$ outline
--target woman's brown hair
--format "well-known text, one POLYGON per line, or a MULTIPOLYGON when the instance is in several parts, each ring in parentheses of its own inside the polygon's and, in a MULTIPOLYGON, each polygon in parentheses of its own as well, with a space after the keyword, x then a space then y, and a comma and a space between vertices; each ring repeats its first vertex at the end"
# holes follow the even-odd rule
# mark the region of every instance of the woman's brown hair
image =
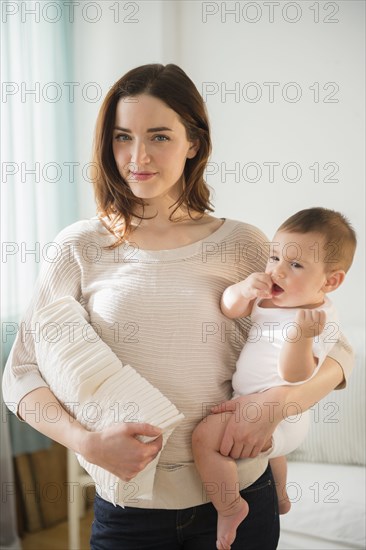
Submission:
POLYGON ((184 171, 184 184, 182 193, 176 202, 170 217, 171 222, 176 211, 182 205, 187 208, 188 213, 191 218, 194 211, 203 214, 207 211, 212 211, 209 188, 203 178, 204 171, 211 151, 210 131, 207 112, 202 98, 194 84, 180 67, 176 65, 147 64, 131 70, 115 83, 108 93, 101 107, 97 120, 94 143, 93 160, 94 173, 92 178, 99 217, 107 228, 117 239, 112 248, 121 244, 131 227, 132 216, 143 219, 143 216, 136 216, 137 207, 144 207, 144 200, 134 196, 127 183, 119 172, 114 158, 112 146, 113 133, 117 105, 121 98, 137 96, 141 94, 147 94, 159 99, 178 114, 186 130, 188 141, 199 140, 199 148, 195 157, 186 160, 184 171))

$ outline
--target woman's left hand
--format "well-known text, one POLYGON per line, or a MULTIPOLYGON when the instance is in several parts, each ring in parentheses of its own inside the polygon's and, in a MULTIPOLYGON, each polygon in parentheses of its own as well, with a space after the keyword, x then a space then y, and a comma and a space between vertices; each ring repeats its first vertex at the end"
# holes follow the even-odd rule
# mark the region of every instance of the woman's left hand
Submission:
POLYGON ((242 396, 232 400, 224 402, 212 408, 210 412, 215 413, 232 412, 231 418, 228 421, 220 447, 220 453, 225 456, 229 456, 234 459, 245 458, 254 458, 262 451, 269 449, 271 445, 271 437, 278 423, 284 418, 283 413, 283 408, 285 401, 285 387, 276 387, 264 392, 242 396))

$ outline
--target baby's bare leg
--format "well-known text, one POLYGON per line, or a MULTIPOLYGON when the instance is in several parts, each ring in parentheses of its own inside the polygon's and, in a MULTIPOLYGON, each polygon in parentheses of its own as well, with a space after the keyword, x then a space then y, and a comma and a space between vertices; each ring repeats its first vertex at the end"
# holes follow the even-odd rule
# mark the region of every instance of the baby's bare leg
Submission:
POLYGON ((289 511, 291 507, 291 503, 288 496, 286 488, 287 474, 287 461, 285 456, 281 456, 269 460, 275 482, 278 500, 279 510, 279 514, 285 514, 289 511))
POLYGON ((197 427, 193 433, 192 439, 193 453, 196 465, 202 480, 207 496, 212 502, 218 513, 217 542, 217 548, 221 550, 230 549, 231 545, 235 539, 237 527, 245 518, 249 510, 248 505, 245 500, 241 498, 239 491, 239 483, 236 464, 234 460, 220 454, 219 450, 227 423, 231 416, 230 412, 207 416, 197 427))

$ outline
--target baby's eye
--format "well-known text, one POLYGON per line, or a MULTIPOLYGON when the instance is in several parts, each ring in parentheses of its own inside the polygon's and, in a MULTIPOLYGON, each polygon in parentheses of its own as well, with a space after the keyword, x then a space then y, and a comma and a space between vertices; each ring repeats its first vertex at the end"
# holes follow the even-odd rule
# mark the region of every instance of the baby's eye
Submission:
POLYGON ((296 262, 292 262, 291 265, 292 267, 297 268, 301 268, 304 267, 300 264, 296 262))
POLYGON ((270 262, 275 262, 279 261, 279 257, 277 256, 270 256, 269 259, 270 262))
POLYGON ((130 136, 127 134, 117 134, 114 139, 117 141, 122 141, 120 142, 127 141, 131 140, 131 136, 130 136))

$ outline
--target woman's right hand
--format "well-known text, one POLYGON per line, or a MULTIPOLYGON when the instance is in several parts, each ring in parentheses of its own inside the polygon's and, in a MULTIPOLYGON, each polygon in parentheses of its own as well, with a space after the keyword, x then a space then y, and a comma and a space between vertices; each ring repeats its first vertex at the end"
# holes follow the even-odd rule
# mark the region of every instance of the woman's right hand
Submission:
POLYGON ((123 423, 109 427, 97 432, 90 432, 85 430, 81 446, 81 455, 88 461, 107 470, 121 479, 128 482, 147 466, 157 455, 162 447, 162 438, 160 429, 149 424, 145 423, 130 422, 128 423, 123 423), (148 442, 143 442, 139 440, 139 436, 142 436, 155 439, 148 442))
POLYGON ((40 387, 27 394, 20 402, 18 408, 18 413, 21 419, 25 421, 41 433, 81 455, 88 461, 107 470, 118 477, 126 481, 130 480, 142 470, 156 457, 162 446, 161 430, 147 423, 127 422, 113 425, 100 431, 93 432, 88 430, 66 411, 48 387, 40 387), (146 443, 139 440, 139 436, 155 439, 146 443), (54 411, 51 419, 47 413, 48 409, 54 411))

